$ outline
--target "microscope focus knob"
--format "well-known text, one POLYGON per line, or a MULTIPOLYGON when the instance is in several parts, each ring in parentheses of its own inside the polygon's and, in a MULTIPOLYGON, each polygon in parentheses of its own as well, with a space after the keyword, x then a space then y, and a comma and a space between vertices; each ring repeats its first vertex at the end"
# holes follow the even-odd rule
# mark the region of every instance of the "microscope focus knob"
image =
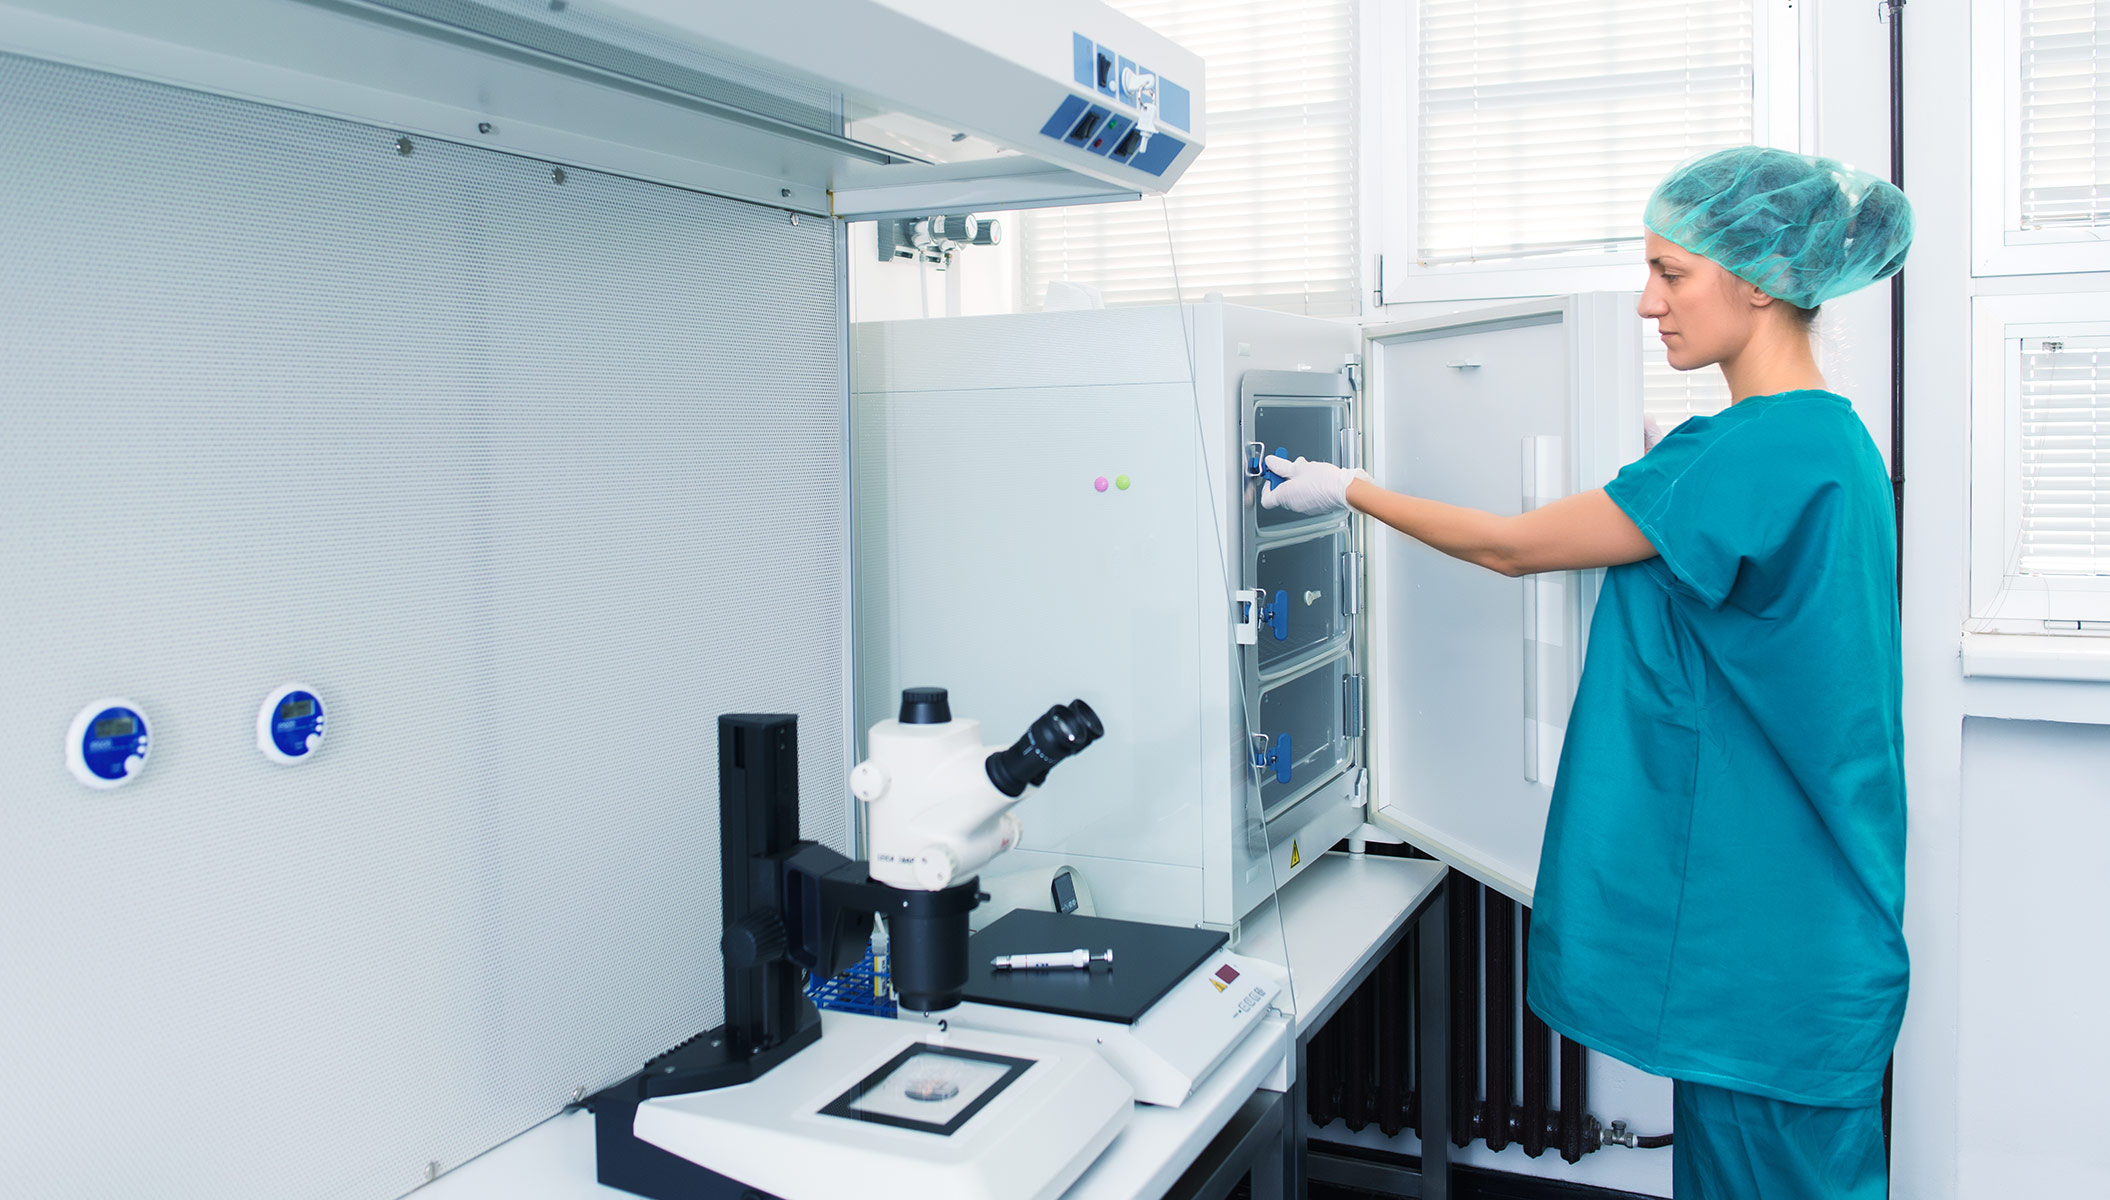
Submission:
POLYGON ((949 850, 939 845, 925 849, 915 860, 913 866, 918 883, 923 887, 933 891, 942 890, 952 885, 959 868, 958 858, 949 850))
POLYGON ((884 767, 869 759, 857 764, 851 771, 849 779, 851 791, 857 799, 867 802, 876 801, 885 794, 890 784, 889 774, 884 767))
POLYGON ((788 938, 781 917, 771 909, 752 912, 727 926, 721 940, 721 948, 727 969, 742 969, 777 960, 785 956, 788 948, 788 938))

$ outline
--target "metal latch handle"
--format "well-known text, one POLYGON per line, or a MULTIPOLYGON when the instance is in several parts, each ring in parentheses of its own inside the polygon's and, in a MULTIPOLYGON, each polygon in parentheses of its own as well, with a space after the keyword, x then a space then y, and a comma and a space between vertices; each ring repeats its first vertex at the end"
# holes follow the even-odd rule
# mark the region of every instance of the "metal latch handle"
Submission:
POLYGON ((1273 737, 1263 734, 1252 735, 1256 745, 1253 751, 1253 767, 1265 770, 1273 769, 1278 783, 1286 786, 1291 782, 1293 763, 1290 734, 1284 733, 1273 737))
POLYGON ((1277 641, 1286 641, 1288 637, 1289 596, 1286 590, 1276 590, 1269 604, 1267 593, 1260 589, 1241 589, 1235 593, 1236 601, 1240 607, 1238 623, 1235 630, 1235 642, 1240 645, 1257 645, 1260 624, 1265 623, 1277 641))

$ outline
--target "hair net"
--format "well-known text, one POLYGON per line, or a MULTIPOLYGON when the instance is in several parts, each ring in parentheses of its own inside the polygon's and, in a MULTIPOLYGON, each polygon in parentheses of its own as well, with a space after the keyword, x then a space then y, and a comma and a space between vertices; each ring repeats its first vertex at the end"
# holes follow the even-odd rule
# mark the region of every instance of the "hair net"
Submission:
POLYGON ((1652 193, 1643 218, 1647 228, 1685 249, 1705 257, 1772 296, 1806 310, 1892 275, 1902 266, 1915 229, 1911 208, 1903 193, 1889 182, 1831 159, 1745 145, 1700 156, 1673 170, 1652 193))

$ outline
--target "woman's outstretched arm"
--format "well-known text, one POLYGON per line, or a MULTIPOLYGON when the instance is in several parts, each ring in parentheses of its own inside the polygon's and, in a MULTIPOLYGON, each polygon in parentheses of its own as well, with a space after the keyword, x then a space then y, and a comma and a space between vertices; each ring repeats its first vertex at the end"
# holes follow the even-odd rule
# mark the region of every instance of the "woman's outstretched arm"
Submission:
POLYGON ((1444 553, 1510 576, 1620 565, 1656 556, 1656 550, 1643 533, 1601 488, 1569 496, 1518 516, 1508 517, 1388 491, 1361 477, 1348 484, 1345 498, 1350 506, 1444 553))

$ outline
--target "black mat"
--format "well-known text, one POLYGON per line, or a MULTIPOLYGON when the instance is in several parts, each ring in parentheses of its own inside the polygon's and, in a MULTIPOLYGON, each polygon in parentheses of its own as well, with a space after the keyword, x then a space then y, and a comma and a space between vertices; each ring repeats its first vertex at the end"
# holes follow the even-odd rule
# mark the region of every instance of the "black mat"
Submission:
POLYGON ((969 938, 969 977, 963 997, 969 1001, 1131 1024, 1227 941, 1223 932, 1018 909, 969 938), (1095 955, 1113 949, 1114 963, 1094 962, 1086 969, 998 970, 989 964, 995 956, 1029 953, 1066 952, 1080 947, 1095 955))

